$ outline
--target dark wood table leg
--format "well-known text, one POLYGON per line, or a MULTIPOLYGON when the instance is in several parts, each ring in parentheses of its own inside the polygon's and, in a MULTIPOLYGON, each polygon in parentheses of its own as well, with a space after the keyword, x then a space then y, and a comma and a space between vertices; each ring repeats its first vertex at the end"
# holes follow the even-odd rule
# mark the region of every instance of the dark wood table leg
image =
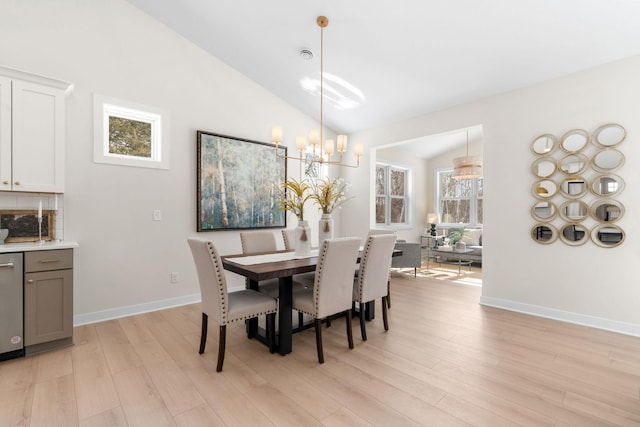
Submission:
POLYGON ((279 278, 279 288, 278 333, 278 352, 282 355, 286 355, 292 351, 292 276, 279 278))
MULTIPOLYGON (((248 338, 252 338, 257 336, 258 328, 258 319, 256 318, 254 319, 250 319, 245 321, 246 329, 248 338)), ((258 291, 258 282, 254 280, 248 280, 248 288, 254 290, 258 291)))
POLYGON ((370 321, 375 319, 375 301, 370 301, 366 303, 365 314, 365 320, 370 321))

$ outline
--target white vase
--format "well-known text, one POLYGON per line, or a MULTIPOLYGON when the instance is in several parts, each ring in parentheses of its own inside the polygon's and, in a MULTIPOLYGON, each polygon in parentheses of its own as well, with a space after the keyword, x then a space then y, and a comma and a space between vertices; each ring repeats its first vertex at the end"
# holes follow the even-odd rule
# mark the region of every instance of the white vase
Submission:
POLYGON ((310 254, 311 244, 311 239, 310 228, 307 220, 299 220, 298 225, 295 230, 295 255, 305 256, 310 254))
POLYGON ((332 218, 331 219, 331 214, 325 214, 323 213, 319 221, 318 232, 318 237, 319 247, 321 247, 325 239, 332 239, 334 236, 334 222, 332 218))

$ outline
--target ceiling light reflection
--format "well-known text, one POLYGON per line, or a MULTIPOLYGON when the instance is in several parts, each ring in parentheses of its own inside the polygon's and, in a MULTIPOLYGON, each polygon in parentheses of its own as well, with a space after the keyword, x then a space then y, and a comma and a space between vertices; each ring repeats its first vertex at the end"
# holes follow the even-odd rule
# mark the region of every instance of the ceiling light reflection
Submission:
MULTIPOLYGON (((324 73, 324 99, 335 108, 339 110, 346 110, 356 108, 366 102, 363 92, 353 85, 339 77, 328 73, 324 73)), ((319 79, 305 77, 299 82, 304 90, 314 95, 319 95, 321 83, 319 79)))

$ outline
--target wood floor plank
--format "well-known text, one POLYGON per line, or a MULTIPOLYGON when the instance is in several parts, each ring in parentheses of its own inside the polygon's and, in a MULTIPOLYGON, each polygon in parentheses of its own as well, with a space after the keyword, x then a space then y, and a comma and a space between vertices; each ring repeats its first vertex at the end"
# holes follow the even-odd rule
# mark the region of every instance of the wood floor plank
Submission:
POLYGON ((181 427, 192 427, 196 426, 201 427, 208 427, 225 426, 224 422, 218 416, 207 404, 203 404, 182 413, 174 417, 178 426, 181 427))
POLYGON ((34 393, 30 425, 32 427, 65 426, 75 426, 79 425, 77 413, 76 398, 74 387, 72 374, 64 376, 56 377, 47 381, 36 383, 34 393))
POLYGON ((80 420, 80 427, 127 427, 128 425, 121 407, 117 407, 98 414, 92 416, 88 418, 80 420))

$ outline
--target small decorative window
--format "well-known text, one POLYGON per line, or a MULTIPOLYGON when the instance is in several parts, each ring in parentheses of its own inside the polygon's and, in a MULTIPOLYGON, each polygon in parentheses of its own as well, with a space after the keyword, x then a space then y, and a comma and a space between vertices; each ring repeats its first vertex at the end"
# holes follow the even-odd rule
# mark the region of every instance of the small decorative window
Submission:
POLYGON ((376 207, 375 216, 377 225, 397 226, 409 224, 409 178, 410 170, 405 168, 384 164, 376 163, 376 207))
POLYGON ((127 101, 110 98, 99 95, 94 95, 94 162, 130 166, 165 169, 169 169, 168 114, 163 110, 153 107, 136 104, 127 101))

